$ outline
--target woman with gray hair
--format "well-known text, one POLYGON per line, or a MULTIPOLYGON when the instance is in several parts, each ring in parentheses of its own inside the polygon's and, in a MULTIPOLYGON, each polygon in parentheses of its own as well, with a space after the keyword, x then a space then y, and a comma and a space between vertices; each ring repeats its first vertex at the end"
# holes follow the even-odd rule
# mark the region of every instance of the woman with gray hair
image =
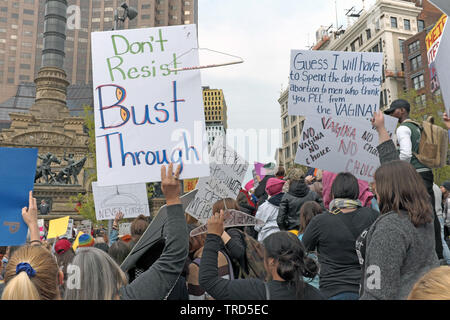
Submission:
POLYGON ((183 209, 179 197, 181 189, 178 179, 181 169, 180 165, 173 175, 173 164, 170 163, 167 174, 165 165, 161 167, 162 190, 166 199, 167 209, 167 221, 165 226, 167 237, 164 250, 157 261, 139 277, 139 281, 134 281, 129 284, 126 276, 119 266, 107 253, 95 248, 80 248, 77 252, 69 269, 69 273, 64 300, 112 300, 116 299, 151 300, 161 300, 166 298, 176 283, 183 269, 188 253, 189 237, 183 209))

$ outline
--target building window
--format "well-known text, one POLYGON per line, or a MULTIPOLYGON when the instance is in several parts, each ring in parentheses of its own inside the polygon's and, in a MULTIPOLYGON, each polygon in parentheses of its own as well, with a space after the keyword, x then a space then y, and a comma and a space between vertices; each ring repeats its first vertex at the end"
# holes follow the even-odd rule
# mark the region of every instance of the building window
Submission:
POLYGON ((285 116, 283 119, 283 125, 285 128, 289 125, 289 121, 288 116, 285 116))
POLYGON ((371 39, 371 29, 367 29, 366 32, 366 36, 367 40, 371 39))
POLYGON ((291 154, 290 147, 288 146, 285 150, 285 158, 290 158, 291 154))
POLYGON ((397 18, 395 17, 391 17, 391 26, 392 28, 396 28, 398 27, 397 18))
POLYGON ((424 75, 422 74, 413 78, 412 77, 413 85, 415 90, 418 90, 424 87, 425 86, 424 79, 424 75))
POLYGON ((34 15, 34 10, 28 9, 24 9, 23 12, 25 14, 34 15))
POLYGON ((418 20, 418 32, 420 32, 424 30, 425 28, 425 24, 424 20, 418 20))
POLYGON ((30 64, 20 64, 20 68, 23 69, 30 69, 30 67, 31 69, 30 64))
POLYGON ((411 54, 419 50, 420 50, 420 41, 418 40, 414 42, 410 44, 409 44, 408 48, 409 52, 409 54, 411 54))
POLYGON ((399 40, 400 53, 403 53, 403 49, 404 41, 406 40, 400 39, 399 40))
POLYGON ((422 107, 424 107, 426 104, 426 94, 422 94, 424 95, 417 96, 415 99, 416 105, 422 107))
POLYGON ((23 20, 23 24, 26 25, 34 25, 34 22, 30 20, 23 20))
POLYGON ((289 131, 286 131, 284 134, 284 143, 288 143, 290 139, 289 138, 289 131))
POLYGON ((372 48, 372 52, 380 52, 379 45, 378 44, 376 45, 372 48))
POLYGON ((142 4, 141 8, 144 9, 148 9, 152 6, 149 4, 142 4))
POLYGON ((292 138, 296 138, 297 136, 297 126, 295 126, 291 129, 292 135, 291 133, 292 138))
POLYGON ((404 29, 407 30, 411 30, 411 25, 410 20, 406 19, 404 19, 404 29))
POLYGON ((15 13, 12 13, 11 16, 11 18, 16 19, 20 18, 19 17, 19 14, 15 13))
POLYGON ((148 14, 144 15, 142 15, 141 18, 144 19, 150 19, 150 15, 148 14))
POLYGON ((410 60, 411 66, 411 70, 413 71, 417 70, 422 67, 422 57, 423 56, 419 55, 411 59, 410 60))

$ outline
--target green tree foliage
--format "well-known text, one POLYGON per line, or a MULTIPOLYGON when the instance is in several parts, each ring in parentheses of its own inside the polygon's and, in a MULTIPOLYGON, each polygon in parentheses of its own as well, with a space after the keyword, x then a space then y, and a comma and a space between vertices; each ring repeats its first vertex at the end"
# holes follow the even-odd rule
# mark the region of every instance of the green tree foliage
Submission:
MULTIPOLYGON (((420 123, 425 120, 430 116, 434 117, 434 123, 442 128, 446 128, 446 127, 443 121, 443 115, 445 108, 441 95, 435 96, 426 96, 426 99, 422 99, 422 95, 418 94, 417 90, 412 89, 404 92, 399 98, 404 99, 410 103, 411 107, 410 117, 420 123)), ((436 169, 433 170, 434 176, 434 180, 436 184, 441 185, 445 181, 450 180, 450 166, 447 165, 442 168, 436 169)))

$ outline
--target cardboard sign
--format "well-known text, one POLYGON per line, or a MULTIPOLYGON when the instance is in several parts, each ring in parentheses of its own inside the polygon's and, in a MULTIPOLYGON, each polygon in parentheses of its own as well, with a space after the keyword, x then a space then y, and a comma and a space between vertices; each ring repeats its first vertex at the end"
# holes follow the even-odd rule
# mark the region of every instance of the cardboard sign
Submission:
MULTIPOLYGON (((233 209, 229 209, 224 212, 224 227, 250 226, 260 226, 264 225, 264 221, 263 221, 243 212, 233 209)), ((207 232, 207 223, 191 231, 190 236, 193 237, 207 232)))
POLYGON ((49 229, 47 237, 47 239, 52 239, 66 234, 68 228, 69 222, 69 216, 67 216, 62 218, 50 220, 49 223, 49 229))
MULTIPOLYGON (((167 220, 167 205, 163 205, 159 210, 157 214, 151 222, 144 233, 136 244, 132 249, 121 265, 121 269, 126 272, 127 271, 135 266, 137 261, 149 250, 151 250, 152 246, 164 237, 164 226, 167 220)), ((198 191, 199 190, 194 190, 180 197, 183 209, 185 211, 190 202, 193 200, 198 191)))
POLYGON ((0 197, 1 201, 0 218, 0 246, 15 246, 25 244, 28 230, 28 227, 23 220, 22 215, 22 208, 29 206, 29 192, 33 190, 34 186, 34 178, 36 173, 37 155, 38 150, 30 148, 6 148, 0 147, 0 197))
POLYGON ((96 219, 99 221, 104 220, 113 220, 118 212, 122 212, 124 214, 124 218, 133 218, 140 215, 149 216, 150 214, 146 185, 145 183, 134 184, 102 187, 98 186, 97 182, 92 182, 93 191, 96 215, 96 219))
POLYGON ((426 37, 427 53, 428 60, 430 73, 431 89, 433 93, 440 88, 435 62, 436 55, 438 51, 442 36, 443 31, 447 20, 447 15, 444 14, 436 24, 434 28, 430 31, 426 37))
MULTIPOLYGON (((370 182, 373 181, 373 175, 380 164, 378 152, 377 148, 378 144, 378 135, 369 122, 365 124, 351 119, 335 118, 324 116, 320 118, 316 117, 310 117, 306 119, 296 156, 295 162, 307 166, 329 171, 336 173, 343 172, 350 172, 358 179, 370 182)), ((394 134, 397 122, 396 118, 385 116, 385 127, 391 136, 394 134)))
POLYGON ((212 214, 212 206, 217 201, 226 198, 236 198, 242 186, 242 182, 245 177, 249 165, 247 161, 234 150, 225 143, 224 139, 217 138, 210 152, 210 166, 211 176, 206 178, 200 178, 197 186, 198 192, 195 198, 185 211, 202 223, 205 223, 212 214))
POLYGON ((439 46, 438 52, 436 56, 435 63, 438 75, 439 82, 442 93, 443 98, 445 105, 447 114, 450 115, 450 74, 448 71, 448 66, 450 54, 450 30, 449 23, 446 23, 441 39, 439 46))
POLYGON ((119 226, 119 235, 127 235, 131 234, 130 228, 132 223, 120 223, 119 226))
POLYGON ((98 185, 105 186, 160 181, 160 167, 171 162, 182 165, 181 179, 209 176, 208 154, 200 73, 196 70, 179 72, 169 70, 169 63, 174 70, 181 65, 198 65, 198 51, 182 56, 188 51, 197 46, 196 25, 177 26, 96 32, 92 33, 92 51, 96 146, 98 185))
POLYGON ((353 119, 368 119, 373 117, 373 113, 379 110, 382 77, 383 53, 354 52, 313 51, 293 50, 291 52, 288 110, 288 115, 343 117, 353 119))

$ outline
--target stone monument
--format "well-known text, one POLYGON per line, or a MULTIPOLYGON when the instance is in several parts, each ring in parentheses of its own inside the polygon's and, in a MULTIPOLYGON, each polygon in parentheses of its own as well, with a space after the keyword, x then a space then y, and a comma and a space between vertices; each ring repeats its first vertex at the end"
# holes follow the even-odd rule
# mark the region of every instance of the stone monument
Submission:
POLYGON ((88 135, 84 132, 84 118, 70 116, 66 103, 68 82, 63 68, 65 55, 64 50, 66 26, 66 20, 67 0, 46 0, 45 10, 43 46, 41 67, 35 80, 36 88, 36 97, 34 105, 30 108, 29 113, 10 113, 11 122, 11 128, 0 131, 0 145, 5 147, 38 148, 39 155, 35 180, 34 195, 39 203, 44 199, 50 206, 50 212, 45 215, 40 215, 38 218, 51 219, 69 215, 76 220, 84 219, 75 210, 67 205, 71 196, 86 192, 90 185, 87 176, 86 170, 94 167, 92 158, 88 157, 88 135))

